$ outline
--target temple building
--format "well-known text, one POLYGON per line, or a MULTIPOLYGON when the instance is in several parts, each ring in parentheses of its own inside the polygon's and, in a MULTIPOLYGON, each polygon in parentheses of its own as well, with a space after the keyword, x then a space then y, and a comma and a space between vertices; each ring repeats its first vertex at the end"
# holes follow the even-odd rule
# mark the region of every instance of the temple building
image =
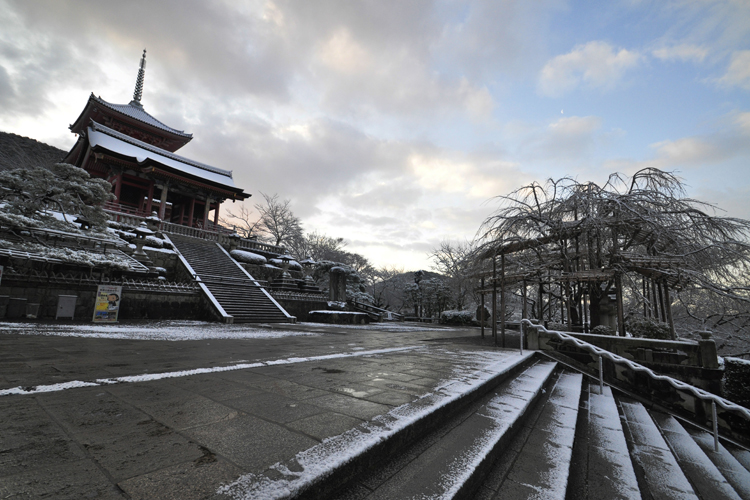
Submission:
POLYGON ((186 226, 212 229, 218 226, 220 204, 226 200, 244 200, 251 196, 235 186, 231 172, 183 157, 174 153, 192 139, 192 135, 168 126, 146 112, 141 102, 146 62, 145 49, 140 63, 133 100, 126 104, 112 104, 92 94, 80 115, 70 127, 71 131, 78 135, 78 141, 63 160, 86 170, 93 177, 104 178, 112 184, 116 200, 105 207, 110 210, 147 217, 155 211, 162 220, 186 226))

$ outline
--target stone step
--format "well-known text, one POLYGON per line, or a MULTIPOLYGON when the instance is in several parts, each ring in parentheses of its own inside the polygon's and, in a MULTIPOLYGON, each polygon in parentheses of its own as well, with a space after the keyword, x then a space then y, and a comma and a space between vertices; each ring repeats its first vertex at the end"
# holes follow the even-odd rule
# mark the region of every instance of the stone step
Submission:
MULTIPOLYGON (((502 421, 506 411, 517 413, 528 407, 535 394, 539 395, 541 379, 549 376, 556 364, 546 361, 538 362, 530 351, 520 356, 515 353, 500 358, 497 362, 478 371, 462 374, 456 379, 437 387, 433 391, 358 426, 338 436, 330 438, 284 462, 273 465, 264 474, 247 476, 223 493, 240 498, 269 499, 293 498, 331 499, 344 494, 341 487, 353 488, 357 495, 362 490, 372 493, 364 484, 378 468, 387 472, 379 482, 390 477, 395 464, 401 469, 423 450, 443 441, 451 431, 466 421, 481 421, 494 430, 503 426, 502 422, 491 425, 489 416, 483 420, 476 417, 476 406, 495 397, 499 387, 512 386, 507 402, 485 410, 502 421)), ((460 463, 455 463, 459 471, 464 470, 460 463)), ((393 498, 404 498, 400 494, 393 498)))
POLYGON ((483 483, 481 493, 477 498, 530 498, 565 499, 576 431, 581 393, 582 375, 577 373, 563 372, 556 380, 548 396, 540 402, 540 411, 523 421, 523 430, 506 450, 501 459, 497 461, 483 483))
POLYGON ((274 466, 244 485, 252 494, 241 498, 298 498, 346 500, 360 499, 377 500, 470 498, 480 500, 537 498, 567 500, 634 499, 750 499, 749 451, 724 441, 717 452, 713 451, 713 437, 706 431, 655 410, 608 386, 602 387, 572 369, 558 367, 557 363, 537 354, 528 354, 500 367, 476 388, 445 404, 437 400, 442 389, 303 452, 294 459, 274 466), (408 417, 407 425, 401 425, 397 417, 408 417))
POLYGON ((362 476, 333 498, 349 498, 356 490, 357 498, 376 499, 420 498, 470 498, 479 488, 484 477, 515 432, 523 425, 524 417, 545 393, 545 388, 553 379, 554 362, 540 361, 526 367, 524 371, 511 380, 504 382, 485 397, 476 401, 455 417, 445 420, 441 426, 394 457, 389 458, 362 476))
POLYGON ((699 498, 695 493, 691 484, 651 416, 642 404, 629 398, 621 397, 618 401, 625 434, 643 497, 659 499, 695 500, 699 498))
POLYGON ((722 500, 741 500, 741 498, 715 465, 697 443, 679 422, 670 415, 650 410, 651 415, 669 446, 680 467, 692 485, 695 492, 700 498, 722 500))
POLYGON ((570 477, 568 487, 568 498, 595 500, 607 498, 616 499, 641 499, 641 494, 623 429, 616 401, 611 387, 605 385, 602 389, 598 384, 584 380, 582 404, 579 416, 570 477))
POLYGON ((705 455, 716 467, 727 481, 741 498, 746 499, 750 499, 750 472, 748 469, 750 461, 745 465, 738 459, 736 455, 750 457, 750 451, 735 447, 727 443, 726 446, 720 442, 718 452, 714 450, 714 440, 713 435, 703 430, 689 424, 685 423, 682 426, 700 448, 705 455), (732 447, 736 452, 732 453, 732 447))
POLYGON ((169 236, 176 248, 190 265, 199 277, 205 276, 204 284, 214 300, 220 304, 227 314, 233 316, 233 321, 237 323, 264 322, 290 322, 288 315, 258 287, 246 283, 250 279, 226 253, 214 242, 187 237, 180 235, 170 234, 169 236), (221 281, 215 277, 224 277, 226 281, 221 281))

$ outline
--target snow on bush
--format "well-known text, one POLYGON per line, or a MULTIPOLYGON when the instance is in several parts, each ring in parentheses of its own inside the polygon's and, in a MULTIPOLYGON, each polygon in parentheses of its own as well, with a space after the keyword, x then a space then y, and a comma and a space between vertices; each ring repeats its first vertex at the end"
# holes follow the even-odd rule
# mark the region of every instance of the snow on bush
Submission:
POLYGON ((750 361, 740 358, 724 357, 724 369, 725 373, 723 383, 726 396, 731 401, 744 406, 750 408, 750 361))
POLYGON ((164 244, 163 240, 155 236, 147 236, 145 239, 145 246, 155 248, 163 248, 164 244))
POLYGON ((248 251, 240 250, 231 250, 230 255, 237 261, 250 264, 263 265, 267 263, 267 259, 261 255, 253 253, 248 251))
POLYGON ((46 258, 57 259, 67 263, 90 267, 102 267, 126 270, 130 269, 131 263, 130 259, 118 253, 109 253, 105 254, 62 247, 46 247, 42 245, 30 243, 14 245, 15 250, 23 251, 41 256, 46 258))
POLYGON ((440 324, 463 325, 469 325, 473 323, 474 317, 474 311, 464 310, 461 311, 457 310, 448 310, 441 313, 439 320, 440 324))
POLYGON ((591 330, 592 335, 593 334, 602 335, 608 335, 610 336, 615 335, 615 331, 612 327, 605 325, 599 325, 595 327, 591 330))
POLYGON ((115 230, 115 234, 116 234, 122 239, 128 242, 130 242, 134 241, 137 236, 135 233, 130 232, 122 230, 115 230))
MULTIPOLYGON (((289 261, 289 269, 292 270, 298 271, 302 271, 302 266, 296 261, 293 260, 289 261)), ((278 267, 283 267, 283 260, 274 258, 269 260, 270 263, 275 265, 278 267)))
POLYGON ((642 338, 666 340, 671 339, 671 331, 669 325, 647 318, 633 318, 626 321, 625 326, 627 331, 633 335, 633 337, 642 338))

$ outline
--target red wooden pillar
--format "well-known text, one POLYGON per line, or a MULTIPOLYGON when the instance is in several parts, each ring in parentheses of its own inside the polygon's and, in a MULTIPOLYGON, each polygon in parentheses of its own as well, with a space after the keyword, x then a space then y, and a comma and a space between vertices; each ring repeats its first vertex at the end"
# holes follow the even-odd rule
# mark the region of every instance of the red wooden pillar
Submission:
POLYGON ((204 210, 202 226, 205 229, 207 229, 208 217, 208 213, 210 209, 211 203, 211 197, 207 196, 204 206, 204 210))
POLYGON ((119 205, 120 199, 122 180, 122 174, 120 173, 116 175, 115 180, 115 187, 114 194, 116 198, 116 201, 119 205))
POLYGON ((218 226, 219 217, 220 203, 217 201, 215 205, 214 224, 216 226, 218 226))
POLYGON ((190 227, 193 227, 193 222, 195 203, 195 198, 191 198, 187 225, 190 227))
POLYGON ((146 205, 146 213, 150 216, 152 212, 152 208, 154 192, 154 182, 153 179, 150 183, 148 193, 148 197, 146 205))
POLYGON ((168 192, 169 186, 167 182, 165 182, 162 188, 160 199, 159 216, 160 219, 164 220, 166 215, 166 209, 168 192))

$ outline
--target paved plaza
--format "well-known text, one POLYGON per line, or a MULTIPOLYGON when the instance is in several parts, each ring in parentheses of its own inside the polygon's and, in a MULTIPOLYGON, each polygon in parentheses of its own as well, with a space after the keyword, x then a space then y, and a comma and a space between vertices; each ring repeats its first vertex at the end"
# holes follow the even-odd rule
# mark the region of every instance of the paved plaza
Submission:
POLYGON ((0 435, 0 498, 107 498, 158 499, 243 498, 231 485, 239 479, 251 477, 376 417, 383 415, 481 367, 477 363, 489 354, 504 355, 486 342, 479 342, 479 329, 442 327, 435 325, 381 324, 353 327, 310 324, 245 326, 189 322, 142 323, 101 326, 45 323, 0 323, 0 417, 4 431, 0 435))

